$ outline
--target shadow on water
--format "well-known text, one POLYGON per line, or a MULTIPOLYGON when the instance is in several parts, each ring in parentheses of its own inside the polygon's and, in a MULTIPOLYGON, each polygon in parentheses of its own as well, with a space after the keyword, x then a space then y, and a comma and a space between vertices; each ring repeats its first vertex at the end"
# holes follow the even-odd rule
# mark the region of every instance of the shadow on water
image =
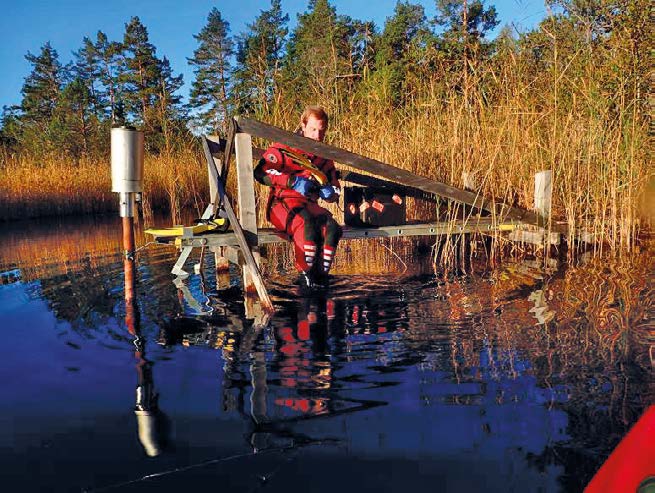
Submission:
POLYGON ((446 279, 435 278, 428 263, 406 256, 405 263, 416 268, 394 272, 388 259, 386 273, 371 275, 355 270, 334 277, 328 289, 306 294, 295 285, 295 276, 276 269, 267 282, 278 311, 264 327, 256 323, 252 304, 244 303, 237 279, 214 275, 210 258, 202 274, 174 283, 169 273, 173 260, 173 250, 144 248, 132 262, 121 259, 118 224, 108 221, 36 226, 5 232, 0 253, 0 325, 3 329, 2 376, 7 388, 0 406, 0 460, 11 491, 123 491, 224 488, 230 491, 332 490, 503 491, 580 491, 654 398, 653 262, 648 252, 610 261, 589 259, 577 265, 543 265, 529 259, 507 262, 496 270, 446 279))

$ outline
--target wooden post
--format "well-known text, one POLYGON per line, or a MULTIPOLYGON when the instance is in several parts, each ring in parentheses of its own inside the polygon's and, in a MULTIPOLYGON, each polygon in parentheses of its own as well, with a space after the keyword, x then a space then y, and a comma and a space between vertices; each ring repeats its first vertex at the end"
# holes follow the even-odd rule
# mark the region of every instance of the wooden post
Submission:
MULTIPOLYGON (((250 135, 245 133, 236 133, 234 142, 236 158, 236 166, 238 190, 238 197, 239 221, 244 231, 258 266, 260 263, 260 258, 258 250, 256 206, 254 190, 254 185, 252 147, 252 139, 250 135)), ((243 284, 245 293, 251 293, 255 292, 254 282, 250 271, 247 265, 243 262, 242 266, 243 272, 243 284)))
POLYGON ((220 246, 211 248, 214 252, 215 264, 216 288, 219 290, 228 289, 230 285, 229 260, 226 256, 226 252, 228 251, 228 247, 220 246))
POLYGON ((211 214, 214 214, 219 200, 217 182, 218 178, 218 174, 222 169, 222 161, 213 155, 212 148, 215 145, 220 145, 220 141, 218 137, 214 136, 206 136, 207 151, 212 156, 213 166, 212 162, 207 159, 207 165, 208 179, 210 194, 210 198, 211 214))
MULTIPOLYGON (((550 222, 552 195, 552 170, 545 170, 535 174, 534 203, 534 210, 550 222)), ((545 224, 544 227, 548 227, 548 224, 545 224)))
POLYGON ((264 423, 268 419, 267 412, 267 396, 268 392, 267 381, 267 371, 265 353, 260 351, 254 352, 250 368, 252 389, 250 397, 251 411, 251 415, 256 424, 264 423))
POLYGON ((476 177, 474 173, 466 171, 463 171, 461 177, 463 185, 463 189, 469 191, 473 191, 474 193, 478 189, 476 177))
MULTIPOLYGON (((202 143, 206 146, 205 150, 208 169, 208 178, 210 190, 210 204, 205 212, 210 214, 206 217, 203 215, 204 220, 215 214, 220 201, 218 185, 219 173, 223 173, 223 161, 215 156, 215 154, 221 154, 225 149, 225 141, 221 142, 221 139, 217 136, 206 136, 202 143)), ((224 247, 214 250, 215 256, 217 274, 229 272, 229 265, 230 261, 236 263, 237 253, 236 249, 229 247, 224 247)), ((229 280, 226 286, 229 287, 229 280)))

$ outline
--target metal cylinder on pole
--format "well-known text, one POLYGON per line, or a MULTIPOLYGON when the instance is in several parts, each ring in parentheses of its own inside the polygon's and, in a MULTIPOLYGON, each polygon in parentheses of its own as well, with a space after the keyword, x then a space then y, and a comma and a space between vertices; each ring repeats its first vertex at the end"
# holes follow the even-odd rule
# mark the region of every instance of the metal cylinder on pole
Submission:
POLYGON ((132 127, 123 127, 112 128, 111 133, 111 155, 112 177, 112 191, 120 193, 139 193, 143 191, 144 138, 143 132, 139 131, 132 127))
POLYGON ((111 133, 111 153, 112 191, 119 193, 119 212, 122 219, 123 241, 123 246, 125 257, 125 298, 129 305, 134 301, 135 291, 135 276, 134 253, 135 249, 134 226, 134 215, 136 199, 136 194, 142 192, 143 188, 144 138, 143 132, 139 131, 132 127, 123 126, 112 128, 111 133))

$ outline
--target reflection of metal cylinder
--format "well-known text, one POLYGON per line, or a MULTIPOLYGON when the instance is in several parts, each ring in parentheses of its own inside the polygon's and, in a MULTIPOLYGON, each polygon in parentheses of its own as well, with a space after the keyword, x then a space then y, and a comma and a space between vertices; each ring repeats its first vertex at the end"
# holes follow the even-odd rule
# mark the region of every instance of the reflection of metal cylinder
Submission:
POLYGON ((148 411, 142 411, 136 410, 135 413, 137 417, 138 432, 139 440, 143 447, 146 453, 150 457, 155 457, 161 454, 161 448, 158 442, 156 414, 148 411))
POLYGON ((112 192, 142 192, 143 184, 144 142, 144 133, 129 127, 120 127, 111 129, 111 157, 112 179, 112 192))

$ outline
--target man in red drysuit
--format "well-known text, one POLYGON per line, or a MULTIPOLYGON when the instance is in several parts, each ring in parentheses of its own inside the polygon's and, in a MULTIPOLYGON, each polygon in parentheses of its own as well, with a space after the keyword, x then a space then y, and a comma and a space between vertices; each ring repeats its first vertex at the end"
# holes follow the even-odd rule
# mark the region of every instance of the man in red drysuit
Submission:
MULTIPOLYGON (((255 170, 255 177, 260 183, 272 187, 267 206, 267 217, 277 230, 288 234, 293 240, 295 252, 295 264, 301 275, 301 283, 310 288, 326 279, 333 260, 338 242, 342 234, 342 229, 329 212, 317 203, 319 197, 328 202, 338 201, 341 189, 333 161, 275 142, 265 152, 255 170)), ((299 133, 305 137, 322 142, 328 126, 328 117, 322 107, 308 106, 301 116, 301 127, 299 133)))

